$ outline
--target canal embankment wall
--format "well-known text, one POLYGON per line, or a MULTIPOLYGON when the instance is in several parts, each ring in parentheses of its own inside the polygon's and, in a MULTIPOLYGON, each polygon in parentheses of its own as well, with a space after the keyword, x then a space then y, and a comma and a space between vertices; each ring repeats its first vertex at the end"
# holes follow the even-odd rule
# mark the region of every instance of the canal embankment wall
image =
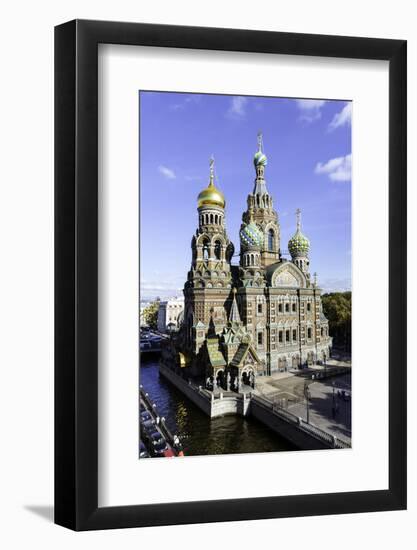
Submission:
POLYGON ((250 410, 251 416, 259 421, 275 432, 289 441, 295 446, 300 449, 318 450, 323 449, 334 448, 334 437, 310 425, 308 425, 300 418, 281 410, 275 410, 273 404, 256 396, 251 399, 250 410))
POLYGON ((318 428, 307 423, 302 419, 282 409, 277 408, 273 403, 255 394, 238 394, 231 392, 221 392, 215 395, 203 388, 195 385, 191 382, 184 379, 170 369, 160 364, 159 369, 160 375, 162 375, 207 415, 213 418, 230 414, 245 416, 250 415, 276 433, 288 440, 299 449, 307 449, 350 448, 349 444, 318 428))

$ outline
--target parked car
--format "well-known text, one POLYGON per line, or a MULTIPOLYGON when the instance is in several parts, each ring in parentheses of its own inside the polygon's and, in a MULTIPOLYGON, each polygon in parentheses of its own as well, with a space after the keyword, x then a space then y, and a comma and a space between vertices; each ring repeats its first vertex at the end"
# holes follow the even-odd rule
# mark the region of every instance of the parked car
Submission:
POLYGON ((168 452, 168 446, 164 438, 163 441, 160 442, 153 445, 152 450, 154 456, 164 456, 164 454, 167 450, 168 452))
POLYGON ((150 456, 143 442, 140 439, 139 446, 139 457, 142 458, 146 458, 150 457, 150 456))
POLYGON ((151 420, 141 421, 140 425, 144 435, 146 437, 148 433, 154 431, 155 427, 155 423, 153 419, 149 419, 151 420))
POLYGON ((164 457, 174 457, 175 455, 175 454, 171 448, 168 448, 162 453, 164 457))
POLYGON ((156 429, 152 430, 151 432, 151 430, 147 431, 147 434, 148 438, 152 445, 155 445, 165 440, 164 436, 156 429))
POLYGON ((144 411, 140 413, 140 420, 143 422, 151 420, 153 420, 153 418, 151 414, 150 414, 148 410, 144 410, 144 411))

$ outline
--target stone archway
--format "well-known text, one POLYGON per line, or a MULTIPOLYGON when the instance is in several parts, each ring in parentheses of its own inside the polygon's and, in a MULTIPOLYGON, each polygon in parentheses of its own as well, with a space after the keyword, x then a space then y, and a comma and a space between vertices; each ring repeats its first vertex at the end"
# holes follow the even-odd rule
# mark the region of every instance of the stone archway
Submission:
POLYGON ((224 388, 224 384, 225 380, 224 371, 222 370, 218 370, 216 374, 216 387, 220 389, 220 388, 224 388))
POLYGON ((241 383, 244 385, 254 388, 255 384, 255 374, 253 369, 252 368, 248 368, 248 369, 243 370, 241 376, 241 383))

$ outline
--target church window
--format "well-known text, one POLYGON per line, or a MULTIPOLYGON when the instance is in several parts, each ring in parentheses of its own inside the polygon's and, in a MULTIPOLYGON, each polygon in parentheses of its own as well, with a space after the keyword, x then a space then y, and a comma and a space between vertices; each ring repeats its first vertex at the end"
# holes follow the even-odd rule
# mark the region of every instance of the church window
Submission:
POLYGON ((280 303, 279 302, 278 307, 279 312, 282 312, 283 311, 282 307, 282 303, 280 303))
POLYGON ((293 329, 293 340, 296 341, 297 339, 297 330, 295 329, 293 329))
POLYGON ((308 339, 311 339, 312 337, 312 329, 309 327, 307 330, 307 335, 308 339))
POLYGON ((279 343, 282 343, 283 341, 283 332, 281 329, 278 334, 279 336, 279 343))
POLYGON ((286 342, 290 342, 290 331, 288 330, 285 331, 286 335, 286 342))
POLYGON ((289 312, 289 303, 286 303, 285 306, 285 312, 289 312))
POLYGON ((258 345, 261 346, 263 345, 263 334, 262 332, 258 332, 257 341, 258 341, 258 345))
POLYGON ((309 302, 307 302, 307 311, 310 312, 311 310, 311 303, 309 302))
POLYGON ((274 243, 275 237, 273 229, 270 229, 268 232, 268 250, 272 252, 273 250, 274 252, 274 243))
POLYGON ((203 244, 203 259, 206 260, 209 258, 209 246, 207 241, 206 240, 203 244))
POLYGON ((212 214, 210 214, 210 223, 213 224, 214 222, 214 215, 212 214))
POLYGON ((295 312, 296 312, 296 303, 292 303, 292 311, 295 312))
POLYGON ((261 314, 262 314, 262 303, 258 303, 258 313, 261 314))
POLYGON ((215 243, 215 247, 214 251, 215 253, 215 258, 219 260, 220 260, 221 256, 221 243, 218 241, 216 241, 215 243))

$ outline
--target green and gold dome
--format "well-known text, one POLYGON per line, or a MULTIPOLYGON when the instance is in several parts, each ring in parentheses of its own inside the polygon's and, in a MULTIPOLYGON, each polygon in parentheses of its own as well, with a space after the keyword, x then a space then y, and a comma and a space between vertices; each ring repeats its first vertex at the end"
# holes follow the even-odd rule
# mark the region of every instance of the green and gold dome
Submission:
POLYGON ((223 194, 214 184, 214 160, 213 157, 210 161, 210 180, 208 186, 199 193, 198 198, 198 208, 205 206, 216 206, 221 208, 225 208, 225 198, 223 194))
POLYGON ((264 240, 264 236, 262 231, 255 222, 251 222, 246 225, 241 229, 240 234, 240 238, 242 243, 249 247, 262 247, 264 240))
POLYGON ((310 247, 310 242, 308 238, 301 232, 301 211, 298 209, 296 213, 297 215, 297 228, 296 232, 293 236, 288 243, 288 249, 292 257, 295 258, 304 256, 308 256, 310 247))

